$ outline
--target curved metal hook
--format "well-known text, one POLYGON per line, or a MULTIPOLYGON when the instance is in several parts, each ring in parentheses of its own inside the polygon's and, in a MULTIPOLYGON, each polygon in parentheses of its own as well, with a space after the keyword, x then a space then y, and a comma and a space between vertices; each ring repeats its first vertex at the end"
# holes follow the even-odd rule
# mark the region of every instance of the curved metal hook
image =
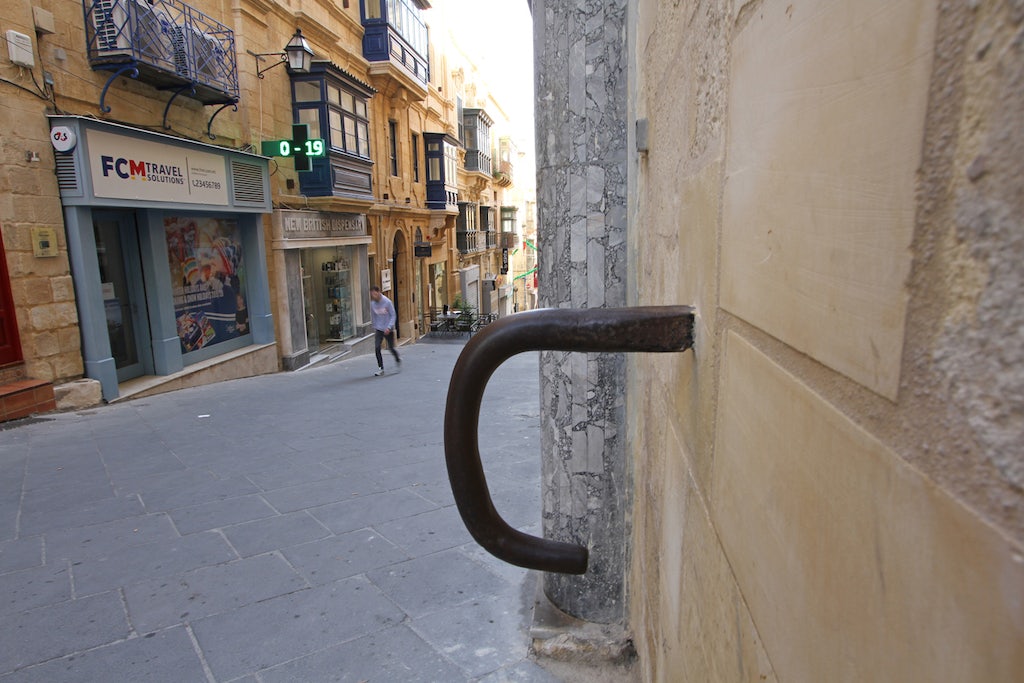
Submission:
POLYGON ((171 130, 171 126, 167 125, 167 117, 173 101, 186 90, 190 90, 191 94, 195 96, 195 83, 187 83, 174 90, 174 92, 166 104, 163 114, 163 120, 162 125, 164 130, 171 130))
POLYGON ((207 128, 207 135, 210 140, 215 140, 217 136, 212 133, 212 124, 217 115, 223 111, 226 108, 231 106, 236 113, 238 109, 237 102, 238 101, 226 103, 216 110, 209 120, 207 128))
POLYGON ((507 359, 522 352, 543 350, 595 352, 682 352, 692 347, 694 310, 686 306, 652 307, 588 309, 542 309, 511 315, 487 326, 468 342, 454 367, 448 393, 444 425, 444 445, 449 479, 460 515, 473 538, 483 547, 498 558, 522 567, 560 573, 581 574, 587 570, 588 550, 581 546, 528 535, 509 526, 494 508, 479 455, 478 430, 481 403, 486 385, 494 371, 507 359))
POLYGON ((105 105, 105 98, 108 90, 112 83, 120 76, 127 74, 133 79, 137 79, 139 75, 139 71, 136 64, 133 62, 116 69, 104 85, 101 92, 99 103, 99 108, 102 113, 109 113, 112 109, 105 105))

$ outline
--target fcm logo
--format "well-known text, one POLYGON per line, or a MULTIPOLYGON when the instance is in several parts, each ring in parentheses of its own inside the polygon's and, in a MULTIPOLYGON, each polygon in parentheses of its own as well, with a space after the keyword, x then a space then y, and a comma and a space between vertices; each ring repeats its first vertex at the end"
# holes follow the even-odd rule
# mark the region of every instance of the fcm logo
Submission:
POLYGON ((102 171, 105 177, 109 177, 111 171, 114 171, 117 175, 123 179, 128 179, 134 177, 146 178, 146 162, 131 160, 124 158, 115 159, 110 156, 101 156, 102 171))

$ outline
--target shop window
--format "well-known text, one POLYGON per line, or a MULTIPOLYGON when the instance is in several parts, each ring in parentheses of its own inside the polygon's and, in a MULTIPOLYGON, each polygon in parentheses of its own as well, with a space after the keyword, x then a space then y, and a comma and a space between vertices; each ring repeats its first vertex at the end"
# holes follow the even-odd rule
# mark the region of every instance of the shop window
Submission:
POLYGON ((177 330, 183 353, 188 353, 243 336, 250 333, 241 235, 236 221, 227 219, 184 217, 166 217, 164 222, 177 330))

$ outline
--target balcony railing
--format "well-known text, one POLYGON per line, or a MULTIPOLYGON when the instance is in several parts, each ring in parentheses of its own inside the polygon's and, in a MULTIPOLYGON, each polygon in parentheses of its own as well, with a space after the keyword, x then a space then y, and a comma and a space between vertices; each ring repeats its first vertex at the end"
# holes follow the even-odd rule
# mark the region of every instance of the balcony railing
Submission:
POLYGON ((486 249, 492 249, 497 248, 498 244, 498 240, 497 233, 493 231, 487 231, 484 233, 486 236, 486 249))
POLYGON ((495 182, 502 187, 507 187, 512 185, 514 181, 513 176, 513 166, 511 162, 502 160, 498 162, 497 167, 494 173, 495 182))
POLYGON ((239 92, 234 36, 232 29, 178 0, 83 0, 88 58, 92 69, 116 72, 104 88, 103 97, 116 75, 129 75, 160 89, 172 89, 207 104, 225 104, 238 102, 239 92))
POLYGON ((490 155, 478 150, 467 150, 465 156, 465 161, 464 163, 466 171, 473 171, 485 173, 490 176, 492 172, 492 164, 490 155))
POLYGON ((479 231, 457 231, 456 234, 457 247, 460 253, 466 254, 480 252, 487 249, 487 240, 486 233, 479 231))

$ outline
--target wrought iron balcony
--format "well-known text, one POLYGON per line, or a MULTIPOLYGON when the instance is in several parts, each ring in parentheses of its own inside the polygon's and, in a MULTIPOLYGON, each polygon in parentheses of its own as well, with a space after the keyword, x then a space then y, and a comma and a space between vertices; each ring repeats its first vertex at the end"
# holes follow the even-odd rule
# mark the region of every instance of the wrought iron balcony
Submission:
POLYGON ((184 94, 205 104, 234 104, 240 97, 233 30, 179 0, 83 0, 88 59, 93 70, 105 70, 115 72, 103 88, 100 103, 101 110, 110 111, 103 103, 107 90, 118 75, 129 75, 160 89, 175 90, 175 95, 184 94))
POLYGON ((486 249, 492 249, 497 248, 498 244, 498 240, 497 233, 493 231, 485 231, 486 239, 486 249))

